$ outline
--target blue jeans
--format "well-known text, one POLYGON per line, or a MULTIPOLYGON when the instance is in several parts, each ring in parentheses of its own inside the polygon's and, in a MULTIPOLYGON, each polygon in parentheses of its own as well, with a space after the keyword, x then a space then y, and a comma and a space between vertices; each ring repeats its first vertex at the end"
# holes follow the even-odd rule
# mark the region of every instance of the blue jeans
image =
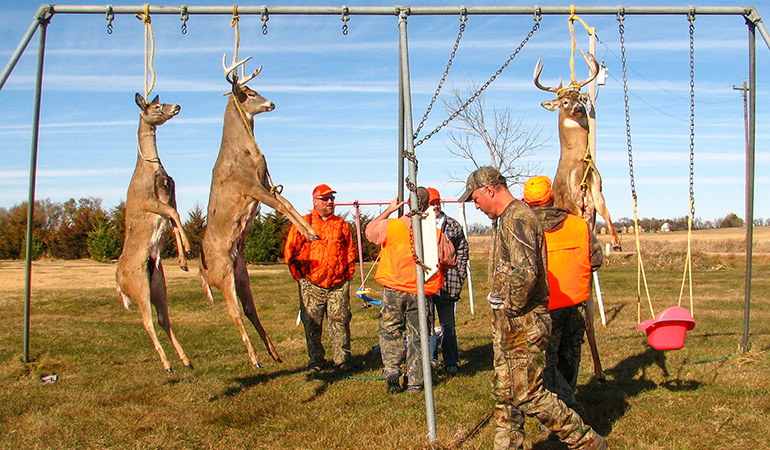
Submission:
POLYGON ((438 360, 438 347, 440 343, 445 366, 458 366, 459 355, 455 325, 455 302, 441 298, 438 294, 433 297, 433 306, 438 316, 438 321, 443 329, 443 336, 439 338, 433 333, 430 339, 430 351, 432 359, 438 360))

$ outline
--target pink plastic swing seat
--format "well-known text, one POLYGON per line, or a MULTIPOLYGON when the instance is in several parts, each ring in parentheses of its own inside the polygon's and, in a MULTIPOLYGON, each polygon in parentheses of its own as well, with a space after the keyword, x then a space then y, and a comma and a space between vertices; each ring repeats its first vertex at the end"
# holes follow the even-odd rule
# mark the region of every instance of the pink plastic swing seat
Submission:
POLYGON ((646 320, 640 323, 637 327, 638 331, 646 330, 648 342, 652 348, 663 351, 668 350, 676 350, 681 349, 684 345, 686 337, 686 331, 693 329, 695 325, 695 321, 689 312, 685 309, 678 306, 674 306, 664 310, 653 319, 646 320))

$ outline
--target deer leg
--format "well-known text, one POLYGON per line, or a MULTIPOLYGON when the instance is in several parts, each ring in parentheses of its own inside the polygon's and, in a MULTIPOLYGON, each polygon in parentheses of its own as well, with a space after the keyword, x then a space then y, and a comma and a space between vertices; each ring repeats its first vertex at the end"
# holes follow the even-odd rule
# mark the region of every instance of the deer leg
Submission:
POLYGON ((235 288, 245 314, 252 323, 263 341, 271 357, 278 362, 282 362, 273 343, 270 339, 260 321, 255 306, 253 296, 251 291, 247 268, 244 257, 240 253, 236 256, 234 269, 235 279, 235 288))
POLYGON ((237 305, 238 300, 237 298, 234 274, 230 272, 223 281, 222 286, 222 293, 225 299, 229 315, 231 319, 235 324, 247 349, 248 355, 251 362, 256 368, 261 368, 262 366, 255 352, 244 326, 237 305))
POLYGON ((136 286, 136 294, 132 297, 136 302, 142 317, 142 322, 152 341, 155 349, 159 356, 164 367, 169 373, 173 372, 172 368, 160 343, 155 332, 152 319, 151 293, 150 288, 150 279, 153 275, 153 272, 157 270, 154 259, 150 258, 147 262, 145 276, 140 280, 133 279, 129 282, 137 282, 142 284, 136 286))
POLYGON ((309 240, 313 240, 317 238, 317 234, 295 209, 292 204, 278 193, 271 194, 268 189, 263 192, 260 192, 261 195, 255 196, 256 199, 286 216, 297 228, 304 237, 309 240))
POLYGON ((165 278, 163 268, 160 262, 152 273, 150 280, 151 295, 150 299, 156 310, 158 323, 165 331, 169 337, 180 359, 183 363, 185 367, 192 369, 193 368, 180 344, 177 340, 171 328, 168 307, 167 295, 165 278))
POLYGON ((596 210, 604 219, 611 237, 612 248, 616 251, 621 251, 621 246, 619 238, 611 219, 609 211, 602 193, 601 182, 601 177, 598 171, 594 168, 590 176, 589 182, 590 196, 596 210))
POLYGON ((182 227, 181 219, 176 209, 165 203, 153 198, 148 201, 144 209, 149 212, 157 214, 167 218, 172 221, 174 228, 173 228, 177 244, 178 256, 181 268, 186 271, 188 270, 188 265, 186 260, 185 253, 191 251, 191 246, 187 236, 182 227))

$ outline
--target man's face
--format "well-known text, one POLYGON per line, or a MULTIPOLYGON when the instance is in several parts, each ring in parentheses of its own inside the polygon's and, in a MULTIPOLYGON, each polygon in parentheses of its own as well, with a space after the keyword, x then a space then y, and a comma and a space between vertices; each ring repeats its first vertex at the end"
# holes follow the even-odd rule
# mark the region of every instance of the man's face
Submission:
POLYGON ((316 197, 313 200, 314 209, 316 210, 321 217, 326 218, 334 213, 335 205, 335 198, 333 194, 327 194, 322 196, 316 197))
POLYGON ((434 201, 430 203, 430 205, 434 210, 436 215, 438 216, 441 211, 441 201, 439 200, 434 200, 434 201))
POLYGON ((493 208, 492 195, 493 187, 488 185, 477 189, 472 193, 471 198, 477 210, 480 210, 486 214, 489 218, 493 220, 497 218, 493 208))

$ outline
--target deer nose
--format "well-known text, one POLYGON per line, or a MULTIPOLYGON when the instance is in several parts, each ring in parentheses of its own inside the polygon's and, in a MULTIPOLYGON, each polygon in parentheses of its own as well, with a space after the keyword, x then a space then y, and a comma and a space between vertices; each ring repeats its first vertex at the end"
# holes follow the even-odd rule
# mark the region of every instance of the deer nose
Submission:
POLYGON ((272 102, 270 102, 268 106, 267 104, 266 111, 271 111, 275 109, 275 104, 272 102))
POLYGON ((173 109, 174 114, 178 114, 180 112, 181 108, 181 106, 179 105, 175 105, 173 109))

